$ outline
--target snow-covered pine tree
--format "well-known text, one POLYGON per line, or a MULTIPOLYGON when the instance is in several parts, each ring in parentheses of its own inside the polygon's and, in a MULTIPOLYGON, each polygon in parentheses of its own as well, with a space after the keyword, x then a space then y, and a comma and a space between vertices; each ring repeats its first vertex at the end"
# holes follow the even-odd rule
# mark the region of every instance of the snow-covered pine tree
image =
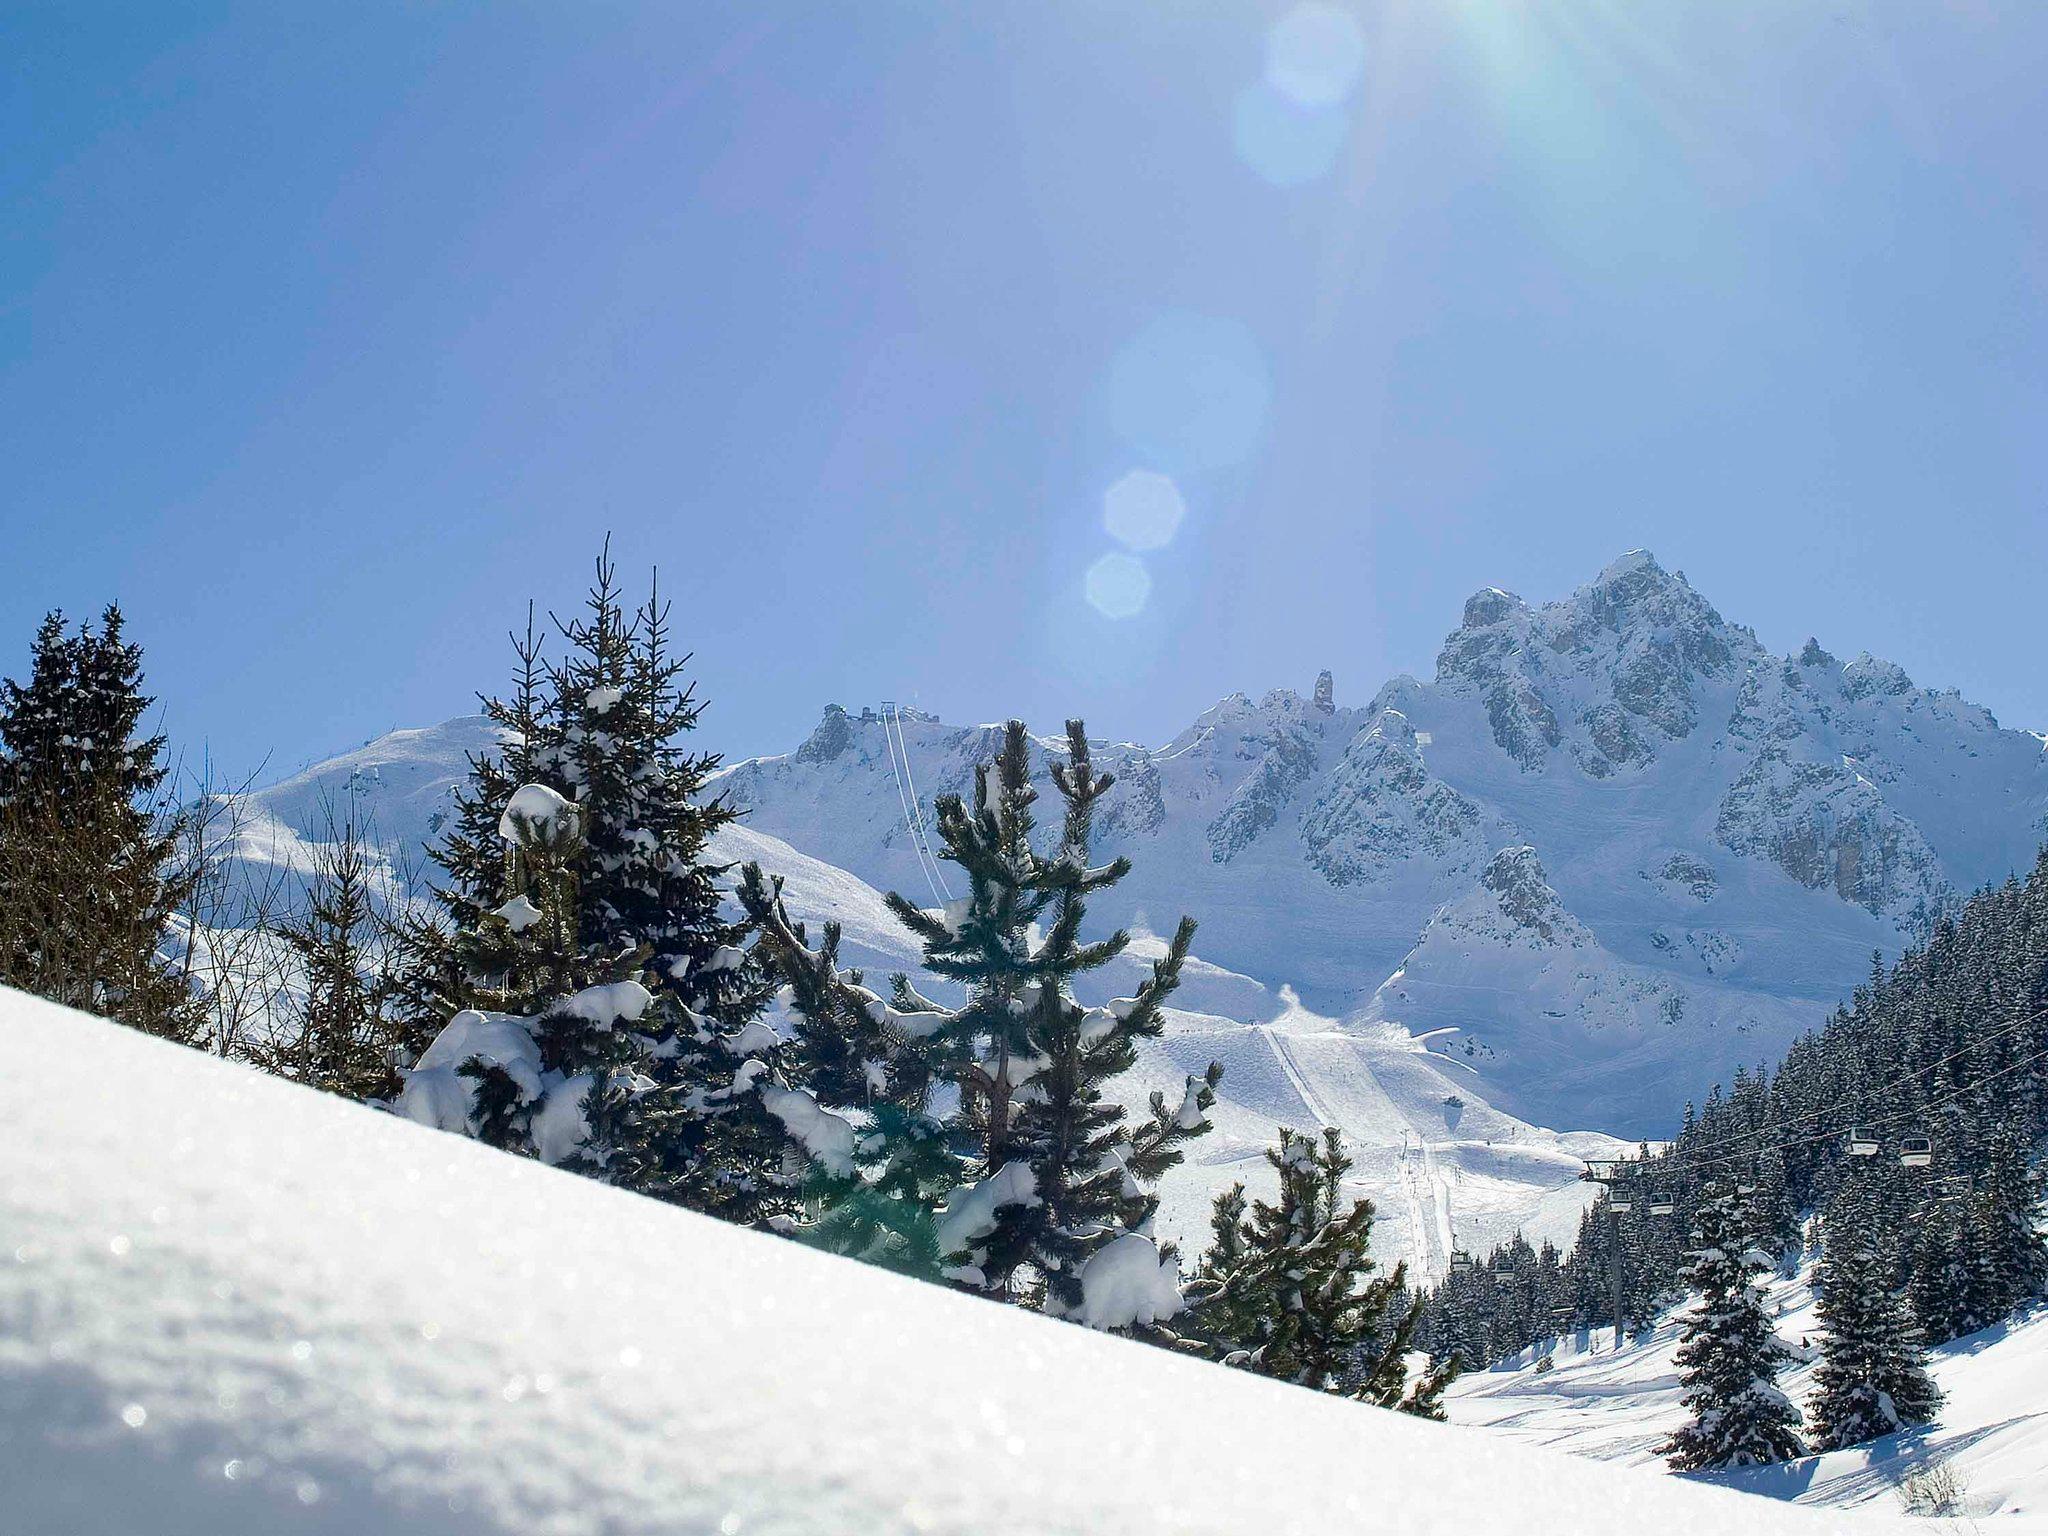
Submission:
POLYGON ((1982 1270, 1973 1257, 1974 1219, 1980 1203, 1961 1188, 1957 1185, 1938 1188, 1918 1214, 1910 1246, 1910 1276, 1907 1293, 1915 1328, 1929 1343, 1943 1343, 1989 1325, 1996 1317, 1982 1281, 1982 1270))
POLYGON ((96 632, 89 624, 69 631, 60 613, 48 614, 35 637, 29 681, 0 681, 0 981, 171 1039, 190 1042, 201 1032, 201 1007, 184 974, 165 956, 165 932, 191 893, 198 870, 179 856, 180 819, 167 798, 163 736, 142 734, 142 718, 152 702, 141 690, 141 649, 126 639, 119 606, 108 605, 96 632))
MULTIPOLYGON (((1797 1252, 1801 1246, 1802 1230, 1798 1212, 1791 1197, 1784 1154, 1777 1146, 1767 1146, 1757 1157, 1751 1175, 1753 1190, 1750 1201, 1759 1246, 1774 1258, 1797 1252)), ((1764 1137, 1769 1132, 1761 1126, 1756 1134, 1764 1137)), ((1763 1081, 1761 1071, 1756 1081, 1763 1081)))
MULTIPOLYGON (((702 710, 668 646, 668 612, 657 591, 637 610, 625 607, 608 552, 600 555, 583 616, 558 624, 568 654, 548 665, 529 621, 510 702, 485 701, 507 738, 503 754, 480 756, 437 858, 446 873, 447 930, 419 938, 411 989, 450 1021, 416 1065, 402 1108, 432 1100, 435 1124, 457 1119, 443 1089, 415 1089, 423 1069, 447 1068, 481 1018, 497 1030, 509 1015, 538 1049, 525 1074, 482 1050, 480 1099, 499 1106, 504 1139, 517 1146, 522 1105, 533 1150, 544 1158, 666 1200, 743 1222, 766 1220, 788 1207, 779 1134, 742 1075, 766 992, 764 975, 742 946, 747 931, 720 911, 720 867, 706 858, 709 837, 734 814, 705 789, 717 758, 689 753, 678 743, 702 710)), ((510 1035, 490 1047, 519 1053, 510 1035)))
POLYGON ((683 743, 703 708, 684 675, 689 658, 671 648, 669 614, 656 577, 644 605, 626 609, 607 548, 600 556, 583 615, 557 625, 568 645, 564 660, 548 669, 550 697, 531 771, 578 802, 587 851, 580 874, 580 939, 587 952, 600 955, 635 952, 656 1002, 634 1035, 641 1048, 633 1074, 613 1074, 596 1086, 589 1108, 594 1139, 608 1148, 606 1177, 626 1187, 749 1225, 788 1213, 792 1206, 780 1169, 782 1137, 755 1094, 734 1079, 760 1037, 751 1030, 770 992, 765 969, 745 950, 748 928, 722 911, 724 867, 707 857, 710 838, 738 814, 707 788, 718 756, 690 752, 683 743))
POLYGON ((1996 1318, 2041 1295, 2048 1280, 2048 1253, 2042 1238, 2042 1174, 2032 1164, 2019 1128, 2007 1120, 1995 1128, 1989 1141, 1977 1211, 1973 1256, 1984 1308, 1996 1318))
POLYGON ((247 1047, 259 1066, 303 1084, 364 1102, 391 1098, 398 1089, 396 1032, 389 1011, 385 980, 393 969, 387 941, 390 931, 378 909, 375 887, 380 866, 352 799, 344 811, 324 806, 321 826, 309 829, 313 858, 305 905, 285 918, 277 932, 298 962, 304 989, 272 1011, 272 1031, 247 1047))
POLYGON ((592 1144, 586 1110, 589 1093, 600 1078, 629 1071, 633 1046, 626 1027, 645 1015, 652 995, 628 974, 637 955, 607 967, 578 943, 579 870, 585 855, 578 807, 544 784, 528 784, 512 792, 501 814, 508 899, 472 927, 458 930, 448 939, 460 987, 452 1015, 407 1075, 395 1109, 411 1118, 559 1165, 589 1169, 608 1149, 592 1144))
POLYGON ((1343 1177, 1352 1165, 1337 1129, 1326 1127, 1321 1141, 1282 1128, 1278 1143, 1264 1154, 1279 1180, 1278 1202, 1246 1201, 1242 1184, 1217 1196, 1211 1218, 1212 1242, 1187 1293, 1194 1306, 1194 1331, 1227 1363, 1309 1388, 1441 1418, 1440 1396, 1456 1365, 1429 1372, 1410 1389, 1405 1364, 1424 1305, 1422 1297, 1407 1294, 1405 1263, 1376 1278, 1369 1249, 1375 1208, 1366 1198, 1344 1203, 1343 1177))
POLYGON ((1904 1427, 1933 1421, 1942 1397, 1923 1367, 1919 1335, 1904 1300, 1891 1284, 1896 1262, 1879 1248, 1879 1235, 1862 1190, 1849 1185, 1831 1203, 1824 1225, 1824 1254, 1819 1273, 1818 1310, 1823 1327, 1823 1356, 1815 1372, 1810 1408, 1814 1449, 1829 1450, 1859 1444, 1904 1427))
POLYGON ((812 1237, 918 1271, 937 1261, 946 1279, 986 1295, 1037 1306, 1101 1327, 1149 1327, 1180 1309, 1176 1261, 1151 1238, 1152 1186, 1204 1129, 1220 1068, 1189 1078, 1177 1104, 1155 1093, 1145 1118, 1132 1125, 1105 1088, 1135 1060, 1134 1040, 1157 1032, 1193 930, 1185 921, 1135 997, 1088 1009, 1073 998, 1072 979, 1122 954, 1128 935, 1084 943, 1085 897, 1128 873, 1123 859, 1095 869, 1086 863, 1093 807, 1112 781, 1094 773, 1081 723, 1069 722, 1066 759, 1052 773, 1067 808, 1061 843, 1051 855, 1034 847, 1029 735, 1013 720, 995 762, 979 767, 973 807, 951 795, 936 803, 943 855, 967 872, 968 896, 935 913, 892 895, 890 906, 923 945, 925 970, 966 993, 957 1009, 923 997, 901 976, 887 1002, 836 967, 834 932, 815 953, 777 908, 769 882, 750 869, 739 891, 787 985, 782 1008, 791 1025, 780 1072, 760 1077, 772 1104, 820 1170, 811 1181, 812 1237))
POLYGON ((1067 722, 1066 759, 1051 766, 1065 812, 1060 843, 1050 855, 1035 848, 1029 737, 1022 722, 1012 720, 996 761, 978 768, 972 808, 957 796, 940 796, 935 808, 943 855, 966 872, 970 894, 946 913, 931 913, 892 893, 890 907, 923 944, 925 970, 966 988, 967 1003, 930 1034, 942 1067, 956 1076, 967 1116, 981 1142, 982 1190, 962 1192, 962 1209, 988 1203, 986 1219, 946 1229, 964 1244, 953 1278, 992 1296, 1034 1304, 1095 1326, 1121 1328, 1160 1322, 1179 1309, 1176 1262, 1150 1236, 1157 1201, 1149 1187, 1183 1156, 1183 1144, 1204 1132, 1221 1065, 1188 1080, 1178 1105, 1153 1094, 1149 1118, 1132 1128, 1106 1086, 1135 1063, 1135 1041, 1162 1031, 1161 1008, 1176 986, 1195 926, 1185 917, 1135 997, 1088 1009, 1073 997, 1073 980, 1118 958, 1130 941, 1122 930, 1090 943, 1081 938, 1088 896, 1125 878, 1128 859, 1088 866, 1094 807, 1115 781, 1094 771, 1082 721, 1067 722))
POLYGON ((1683 1373, 1685 1403, 1693 1417, 1659 1450, 1677 1470, 1692 1470, 1771 1463, 1802 1454, 1798 1410, 1774 1382, 1779 1368, 1790 1356, 1776 1338, 1755 1281, 1770 1268, 1768 1257, 1751 1244, 1756 1221, 1734 1187, 1724 1183, 1701 1191, 1684 1280, 1698 1298, 1685 1321, 1683 1337, 1675 1358, 1683 1373))

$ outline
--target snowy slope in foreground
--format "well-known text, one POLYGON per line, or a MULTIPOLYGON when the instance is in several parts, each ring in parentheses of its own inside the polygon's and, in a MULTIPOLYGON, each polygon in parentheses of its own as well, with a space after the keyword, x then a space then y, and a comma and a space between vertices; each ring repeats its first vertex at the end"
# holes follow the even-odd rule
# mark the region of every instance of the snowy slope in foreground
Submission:
MULTIPOLYGON (((2035 1314, 2016 1323, 1984 1331, 1930 1352, 1930 1367, 1947 1398, 1939 1423, 1926 1429, 1887 1437, 1864 1447, 1718 1477, 1730 1486, 1806 1504, 1894 1511, 1898 1483, 1929 1464, 1946 1463, 1960 1476, 1967 1523, 1996 1516, 1987 1532, 2048 1531, 2048 1314, 2035 1314)), ((1450 1414, 1459 1423, 1487 1425, 1522 1440, 1599 1459, 1636 1465, 1658 1465, 1655 1448, 1685 1417, 1673 1355, 1680 1331, 1675 1317, 1667 1314, 1650 1333, 1614 1355, 1608 1330, 1568 1337, 1553 1350, 1554 1369, 1539 1375, 1532 1369, 1542 1347, 1452 1385, 1450 1414)), ((1768 1292, 1780 1338, 1803 1358, 1780 1382, 1797 1403, 1807 1401, 1820 1338, 1808 1263, 1793 1277, 1773 1281, 1768 1292)))
POLYGON ((1745 1536, 1870 1527, 1660 1477, 1599 1467, 1330 1400, 913 1283, 648 1203, 0 990, 0 1482, 9 1529, 58 1536, 125 1530, 175 1536, 269 1533, 960 1533, 1402 1531, 1410 1536, 1492 1529, 1745 1536))

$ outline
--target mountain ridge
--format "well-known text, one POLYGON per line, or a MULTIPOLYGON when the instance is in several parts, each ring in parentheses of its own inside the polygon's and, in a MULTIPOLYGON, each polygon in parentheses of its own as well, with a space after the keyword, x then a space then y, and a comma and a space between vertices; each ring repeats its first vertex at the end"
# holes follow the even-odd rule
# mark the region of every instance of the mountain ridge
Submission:
MULTIPOLYGON (((1584 1040, 1548 1031, 1585 1060, 1542 1059, 1488 1085, 1513 1112, 1550 1124, 1589 1124, 1605 1109, 1627 1130, 1649 1132, 1687 1094, 1778 1049, 1865 974, 1872 950, 1894 953, 1971 889, 2027 866, 2048 827, 2048 765, 2040 736, 2008 729, 1953 690, 1921 689, 1897 666, 1862 653, 1842 664, 1816 643, 1779 658, 1647 551, 1632 550, 1567 597, 1537 606, 1498 586, 1476 592, 1440 651, 1432 680, 1393 677, 1362 708, 1340 705, 1326 676, 1313 692, 1229 693, 1159 749, 1103 740, 1096 761, 1120 777, 1101 809, 1097 842, 1136 865, 1107 918, 1165 924, 1183 908, 1204 921, 1203 953, 1340 1018, 1392 1023, 1386 980, 1405 970, 1409 1026, 1420 1036, 1455 1029, 1469 1058, 1503 1059, 1526 1029, 1509 1000, 1544 990, 1526 965, 1454 977, 1420 951, 1435 912, 1473 891, 1503 848, 1535 848, 1558 905, 1599 940, 1584 991, 1633 1003, 1577 1017, 1584 1040)), ((928 716, 832 706, 797 751, 729 764, 716 781, 759 827, 879 887, 939 898, 903 808, 907 791, 967 793, 994 726, 950 727, 928 716)), ((1037 738, 1041 772, 1059 744, 1037 738)))

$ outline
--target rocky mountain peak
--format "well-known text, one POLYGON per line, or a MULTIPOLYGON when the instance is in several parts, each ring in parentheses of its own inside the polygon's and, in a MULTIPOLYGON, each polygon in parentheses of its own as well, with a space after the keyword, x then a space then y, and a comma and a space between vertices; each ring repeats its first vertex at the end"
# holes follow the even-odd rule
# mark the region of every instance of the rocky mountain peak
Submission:
POLYGON ((1697 724, 1702 683, 1731 679, 1762 651, 1748 632, 1730 624, 1678 574, 1667 572, 1647 550, 1626 553, 1568 598, 1534 609, 1503 589, 1487 588, 1467 601, 1463 626, 1448 637, 1438 658, 1437 683, 1448 691, 1482 699, 1496 743, 1526 772, 1545 771, 1554 753, 1564 748, 1586 774, 1599 779, 1648 763, 1660 741, 1686 737, 1697 724))
POLYGON ((1839 665, 1836 658, 1822 647, 1814 636, 1809 638, 1797 656, 1797 664, 1802 668, 1824 668, 1831 669, 1839 665))
POLYGON ((796 752, 796 760, 807 763, 831 761, 845 751, 854 741, 854 728, 846 710, 839 704, 828 704, 819 724, 796 752))
POLYGON ((1875 657, 1866 651, 1858 653, 1843 669, 1843 692, 1850 700, 1878 695, 1895 696, 1911 693, 1916 687, 1908 674, 1898 664, 1875 657))
POLYGON ((1550 887, 1536 849, 1527 844, 1504 848, 1497 852, 1481 875, 1479 884, 1492 895, 1500 914, 1518 930, 1546 944, 1576 942, 1577 923, 1564 908, 1555 891, 1550 887))
POLYGON ((1519 596, 1498 587, 1488 587, 1468 598, 1463 611, 1463 627, 1467 629, 1486 628, 1527 610, 1527 604, 1519 596))

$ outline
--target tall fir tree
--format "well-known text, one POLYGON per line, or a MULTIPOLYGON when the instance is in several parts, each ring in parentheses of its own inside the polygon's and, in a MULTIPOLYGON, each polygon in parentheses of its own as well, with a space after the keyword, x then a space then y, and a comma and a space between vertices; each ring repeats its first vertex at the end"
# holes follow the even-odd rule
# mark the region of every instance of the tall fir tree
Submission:
MULTIPOLYGON (((970 893, 951 910, 934 914, 893 893, 889 905, 923 945, 925 970, 966 988, 968 1001, 931 1035, 961 1087, 967 1117, 980 1137, 983 1178, 1011 1192, 1028 1186, 1029 1196, 996 1203, 953 1269, 957 1278, 987 1293, 1102 1322, 1088 1295, 1089 1265, 1097 1254, 1126 1234, 1146 1238, 1158 1202, 1150 1187, 1183 1156, 1183 1144, 1204 1132, 1220 1066, 1189 1080, 1178 1105, 1154 1093, 1148 1118, 1132 1127, 1106 1086, 1135 1063, 1137 1039, 1162 1032, 1161 1008, 1178 984, 1195 925, 1185 918, 1134 998, 1086 1009, 1073 996, 1074 979, 1114 961, 1130 943, 1122 930, 1095 941, 1082 940, 1087 898, 1128 875, 1128 859, 1088 865, 1094 808, 1115 780, 1095 772, 1083 724, 1067 722, 1065 762, 1053 760, 1050 774, 1065 807, 1059 843, 1049 854, 1035 847, 1029 737, 1021 720, 1007 724, 998 757, 978 767, 972 807, 957 796, 940 796, 935 807, 942 854, 965 872, 970 893)), ((1135 1249, 1126 1243, 1115 1262, 1132 1263, 1135 1249)))
POLYGON ((1919 1335, 1905 1300, 1893 1286, 1894 1260, 1880 1248, 1880 1236, 1864 1191, 1853 1187, 1843 1190, 1831 1204, 1824 1225, 1824 1256, 1818 1275, 1818 1309, 1823 1331, 1822 1358, 1815 1371, 1810 1408, 1814 1449, 1829 1450, 1859 1444, 1905 1427, 1932 1422, 1942 1397, 1923 1367, 1919 1335))
POLYGON ((121 610, 110 604, 98 625, 68 629, 60 613, 49 613, 37 631, 28 682, 0 681, 0 981, 171 1039, 191 1043, 202 1030, 202 1007, 181 968, 166 955, 166 936, 192 892, 198 866, 179 852, 182 821, 169 799, 163 736, 144 734, 143 718, 153 701, 142 692, 141 649, 127 639, 121 610))
POLYGON ((1963 1189, 1959 1178, 1955 1185, 1940 1187, 1918 1213, 1910 1246, 1910 1274, 1907 1295, 1916 1330, 1929 1342, 1942 1343, 1975 1331, 1995 1321, 1994 1298, 1987 1294, 1982 1268, 1972 1252, 1979 1200, 1963 1189))
POLYGON ((1050 772, 1066 809, 1058 845, 1047 853, 1036 846, 1030 739, 1021 722, 1008 723, 996 759, 977 768, 973 805, 949 795, 936 802, 942 854, 966 873, 969 894, 938 912, 891 895, 890 907, 922 945, 925 971, 966 994, 958 1008, 924 998, 901 977, 887 1002, 835 968, 829 931, 825 951, 810 952, 775 915, 766 879, 751 870, 740 891, 784 974, 803 1044, 778 1112, 827 1176, 813 1182, 813 1223, 838 1244, 865 1244, 874 1230, 891 1235, 885 1247, 938 1264, 943 1277, 970 1290, 1111 1327, 1150 1327, 1179 1309, 1174 1256, 1151 1238, 1155 1183, 1205 1129, 1220 1066, 1188 1079, 1177 1103, 1155 1092, 1145 1115, 1132 1123, 1108 1086, 1135 1062, 1135 1041, 1162 1030, 1161 1008, 1177 982, 1194 926, 1185 920, 1135 996, 1095 1008, 1079 1004, 1073 980, 1113 961, 1129 944, 1125 933, 1084 941, 1085 898, 1123 878, 1129 863, 1087 864, 1094 808, 1113 780, 1095 772, 1081 722, 1069 722, 1065 756, 1050 772), (864 1082, 851 1082, 832 1040, 835 1019, 857 1044, 864 1082), (960 1182, 940 1187, 949 1167, 960 1182))
POLYGON ((626 606, 608 550, 600 555, 583 614, 557 623, 567 654, 549 664, 529 618, 510 698, 484 704, 505 735, 502 753, 479 755, 437 859, 447 876, 442 899, 448 924, 414 934, 410 995, 449 1021, 419 1065, 446 1068, 455 1024, 475 1035, 474 1013, 509 1013, 526 1019, 539 1052, 538 1072, 563 1107, 552 1115, 516 1070, 481 1053, 467 1069, 495 1105, 506 1140, 609 1182, 741 1222, 767 1221, 791 1208, 779 1132, 740 1072, 761 1037, 752 1029, 767 995, 766 974, 745 947, 748 930, 721 910, 723 867, 708 857, 709 838, 735 815, 707 786, 718 760, 682 745, 702 711, 669 640, 669 610, 657 590, 637 609, 626 606), (543 1149, 516 1107, 552 1131, 543 1149))
POLYGON ((1695 1470, 1767 1464, 1803 1454, 1797 1409, 1775 1383, 1776 1374, 1791 1355, 1777 1340, 1755 1281, 1769 1269, 1769 1258, 1753 1245, 1755 1218, 1733 1186, 1724 1184, 1704 1190, 1693 1228, 1685 1281, 1696 1297, 1675 1357, 1685 1385, 1684 1402, 1693 1417, 1659 1450, 1677 1470, 1695 1470))
POLYGON ((2048 1279, 2048 1252, 2043 1239, 2042 1171, 2032 1164, 2024 1136, 2010 1121, 1997 1126, 1988 1139, 1985 1173, 1979 1202, 1974 1256, 1986 1310, 1999 1317, 2040 1296, 2048 1279))

